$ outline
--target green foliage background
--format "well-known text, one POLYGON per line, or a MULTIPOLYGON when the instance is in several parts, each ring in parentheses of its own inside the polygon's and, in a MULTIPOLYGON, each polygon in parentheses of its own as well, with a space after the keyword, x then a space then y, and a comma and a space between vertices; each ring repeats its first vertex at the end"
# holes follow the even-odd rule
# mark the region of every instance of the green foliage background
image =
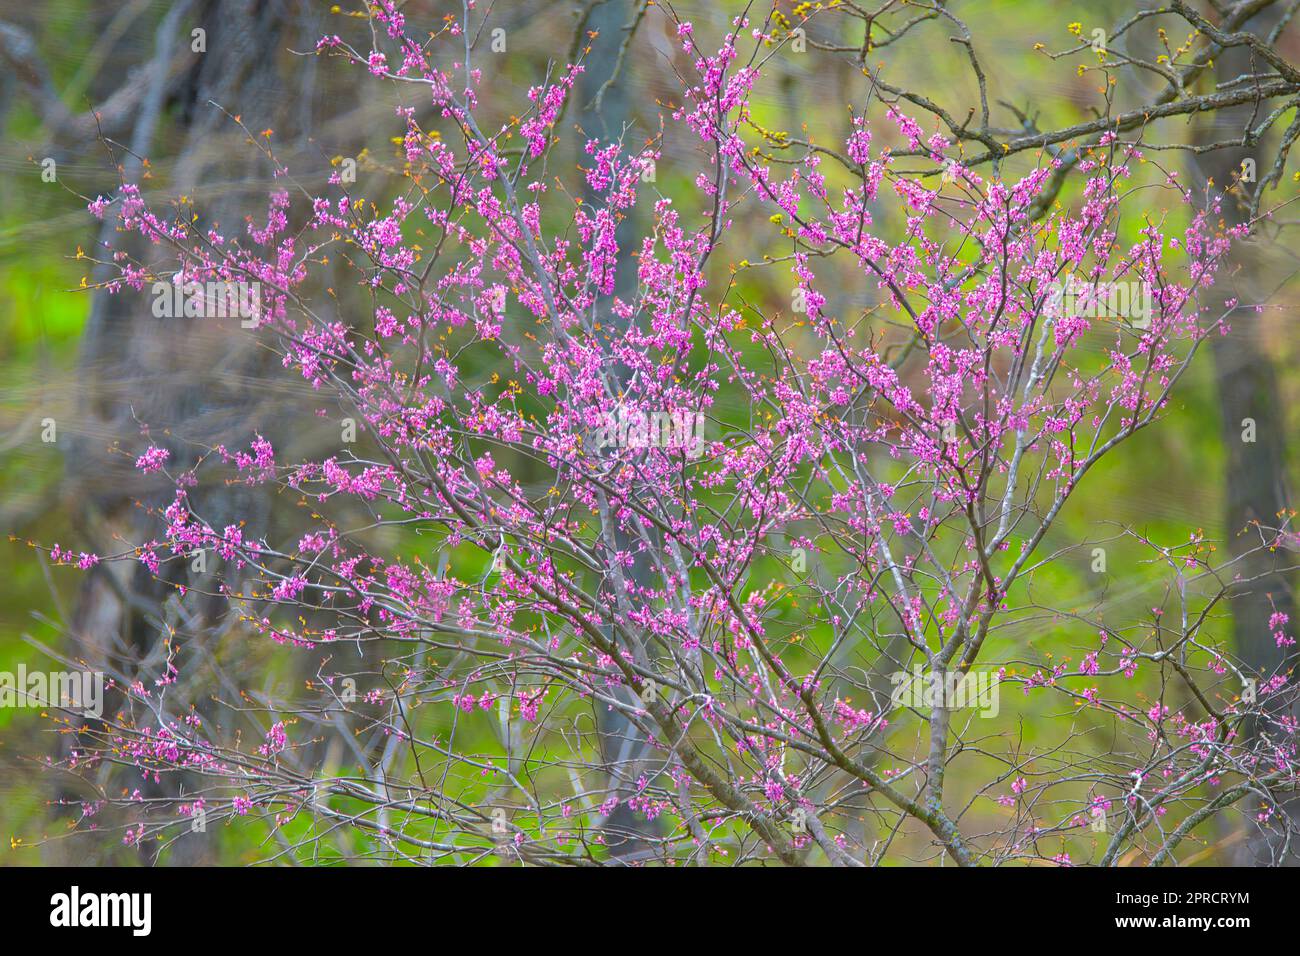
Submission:
MULTIPOLYGON (((76 253, 92 246, 98 228, 79 197, 105 192, 116 182, 102 146, 93 143, 59 165, 59 184, 41 182, 39 164, 44 122, 9 78, 0 124, 0 434, 0 532, 15 538, 0 543, 0 670, 40 666, 45 657, 23 637, 57 648, 81 579, 75 570, 47 568, 26 541, 76 546, 79 530, 69 519, 69 485, 59 447, 39 442, 39 419, 48 416, 68 422, 76 391, 75 360, 91 297, 79 286, 89 271, 76 253)), ((1198 528, 1219 545, 1236 530, 1222 526, 1223 454, 1216 392, 1207 354, 1180 388, 1164 422, 1092 471, 1041 550, 1112 536, 1115 524, 1131 525, 1155 541, 1182 543, 1198 528)), ((994 67, 989 96, 1038 110, 1043 129, 1077 122, 1098 104, 1095 75, 1075 76, 1073 60, 1053 62, 1032 48, 1039 41, 1056 50, 1068 44, 1067 23, 1112 23, 1126 4, 993 1, 955 5, 976 26, 979 51, 994 67)), ((54 790, 40 763, 53 750, 54 724, 33 711, 0 709, 0 840, 0 865, 39 863, 66 830, 67 820, 51 802, 54 790)), ((846 101, 862 102, 864 78, 823 67, 825 55, 812 53, 763 86, 753 114, 756 124, 840 146, 847 129, 846 101)), ((1130 622, 1161 601, 1162 576, 1133 544, 1108 544, 1108 574, 1096 576, 1083 561, 1056 564, 1031 579, 1037 602, 1068 610, 1091 605, 1102 590, 1111 594, 1107 613, 1130 622)), ((95 3, 58 0, 44 6, 31 23, 57 89, 68 91, 67 107, 77 110, 114 85, 115 76, 81 74, 99 39, 85 24, 96 19, 95 3)), ((942 29, 922 29, 907 42, 872 55, 872 62, 887 62, 892 82, 929 91, 959 115, 973 99, 968 66, 942 29)), ((511 55, 498 64, 501 102, 487 105, 506 114, 521 108, 510 100, 536 81, 547 58, 568 47, 573 22, 558 4, 519 35, 511 55)), ((1039 660, 1073 644, 1075 661, 1094 646, 1065 619, 1002 630, 990 654, 1039 660)), ((221 829, 210 847, 222 863, 249 863, 266 858, 271 832, 252 817, 221 829)), ((1296 395, 1294 305, 1283 292, 1278 310, 1264 316, 1285 399, 1296 395)), ((749 301, 772 315, 788 308, 787 278, 779 268, 741 268, 732 301, 749 301)), ((1020 734, 1026 751, 1042 743, 1040 727, 1064 705, 1043 695, 1016 704, 1003 732, 1020 734)), ((670 78, 650 54, 630 65, 640 107, 651 116, 651 95, 672 103, 670 78)), ((696 167, 683 152, 659 163, 657 189, 684 202, 694 196, 696 167)), ((320 863, 358 858, 373 847, 365 837, 343 832, 320 844, 320 863)), ((81 839, 72 853, 88 862, 132 862, 134 851, 81 839)), ((126 40, 126 58, 146 48, 164 4, 157 3, 126 40)), ((257 653, 272 682, 293 677, 281 659, 292 650, 230 649, 233 654, 257 653)), ((367 137, 377 167, 401 168, 392 158, 394 124, 367 137)), ((460 727, 486 755, 497 747, 488 718, 475 714, 460 727)), ((987 774, 950 777, 952 805, 963 804, 987 774)), ((165 128, 152 163, 159 172, 153 187, 166 191, 166 153, 175 146, 165 128)), ((718 13, 698 3, 677 6, 683 18, 699 16, 717 36, 718 13)), ((450 557, 452 566, 468 578, 483 559, 467 547, 450 557)), ((755 578, 787 579, 790 573, 775 556, 756 565, 755 578)), ((1063 843, 1077 860, 1093 857, 1095 845, 1086 834, 1063 843)), ((770 254, 782 251, 775 228, 743 221, 734 228, 771 237, 770 254)), ((396 553, 431 560, 418 538, 392 542, 396 553)), ((366 168, 380 187, 375 202, 397 190, 401 179, 366 168)), ((309 823, 299 819, 284 829, 290 840, 307 837, 309 823)), ((1021 155, 1007 165, 1010 178, 1038 160, 1021 155)), ((1203 833, 1213 863, 1223 833, 1203 833)), ((717 263, 716 289, 723 285, 733 263, 717 263)), ((984 799, 975 817, 1006 812, 984 799)), ((1074 178, 1059 199, 1066 206, 1078 196, 1074 178)), ((890 135, 875 110, 873 130, 879 138, 890 135)), ((336 25, 326 16, 322 32, 343 32, 349 24, 336 25)), ((1300 425, 1292 410, 1287 418, 1288 440, 1300 425)), ((425 734, 447 733, 451 714, 425 734)), ((1123 238, 1134 239, 1139 222, 1130 218, 1123 238)), ((462 797, 472 800, 474 782, 466 775, 462 797)), ((743 408, 723 408, 739 422, 749 413, 743 408)), ((1226 635, 1230 621, 1225 615, 1215 626, 1226 635)), ((322 75, 342 66, 321 63, 322 75)))

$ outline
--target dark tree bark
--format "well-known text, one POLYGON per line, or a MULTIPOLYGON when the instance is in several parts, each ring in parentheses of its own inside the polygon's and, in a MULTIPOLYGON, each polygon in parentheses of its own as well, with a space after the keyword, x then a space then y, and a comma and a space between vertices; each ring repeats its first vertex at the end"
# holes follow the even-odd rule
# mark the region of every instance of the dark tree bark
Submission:
MULTIPOLYGON (((1224 522, 1228 552, 1236 563, 1237 576, 1250 582, 1234 589, 1229 599, 1237 655, 1252 669, 1266 674, 1292 671, 1298 659, 1294 652, 1277 646, 1269 630, 1269 619, 1276 611, 1290 616, 1292 628, 1300 626, 1290 574, 1282 568, 1294 561, 1288 551, 1259 551, 1258 525, 1275 526, 1289 503, 1286 423, 1273 362, 1262 346, 1259 317, 1250 306, 1268 299, 1281 276, 1262 258, 1259 244, 1247 244, 1234 251, 1209 302, 1214 317, 1222 314, 1226 301, 1237 298, 1248 307, 1238 307, 1230 314, 1231 333, 1211 339, 1226 462, 1224 480, 1224 522), (1242 438, 1248 420, 1254 423, 1254 442, 1242 438)), ((1203 179, 1213 179, 1215 191, 1231 190, 1223 206, 1227 223, 1238 224, 1249 214, 1246 199, 1259 185, 1241 182, 1243 160, 1252 158, 1261 170, 1272 163, 1264 142, 1251 146, 1222 148, 1193 158, 1203 179)), ((1202 144, 1220 142, 1249 128, 1254 112, 1250 103, 1220 111, 1197 127, 1196 140, 1202 144)), ((1286 861, 1278 859, 1282 841, 1273 834, 1260 831, 1252 825, 1253 833, 1239 863, 1300 863, 1294 848, 1286 861)), ((1217 79, 1224 82, 1254 68, 1248 47, 1226 49, 1216 60, 1217 79)), ((1266 32, 1276 17, 1270 14, 1246 25, 1249 32, 1266 32)), ((1300 822, 1300 801, 1292 799, 1285 807, 1291 820, 1300 822)), ((1252 726, 1250 734, 1266 733, 1268 728, 1252 726)))
MULTIPOLYGON (((147 440, 169 447, 173 473, 193 465, 203 450, 219 443, 244 448, 259 432, 280 448, 284 396, 268 392, 264 382, 275 358, 239 328, 238 319, 156 318, 146 295, 96 293, 77 359, 81 390, 65 472, 65 498, 79 518, 89 545, 101 554, 158 536, 160 515, 175 494, 169 483, 140 475, 133 467, 134 455, 147 440)), ((163 163, 166 193, 196 197, 201 216, 228 234, 241 234, 244 214, 265 204, 272 172, 217 105, 243 116, 249 127, 289 133, 298 114, 282 79, 286 45, 305 43, 300 5, 286 0, 176 0, 159 24, 150 81, 131 135, 131 155, 122 158, 123 179, 147 189, 142 158, 168 154, 179 144, 174 162, 163 163), (178 75, 169 69, 178 52, 193 52, 193 66, 178 75), (194 28, 204 30, 204 52, 191 51, 194 28)), ((211 595, 219 558, 209 553, 206 570, 193 571, 189 562, 169 561, 158 581, 141 565, 101 565, 85 578, 70 627, 79 656, 109 672, 143 680, 162 675, 171 641, 184 668, 206 675, 233 623, 218 612, 224 602, 211 595), (190 591, 179 601, 177 584, 190 591)), ((265 490, 206 482, 190 492, 195 509, 216 529, 243 521, 263 527, 271 515, 265 490)), ((238 718, 178 685, 169 689, 169 710, 181 713, 191 704, 218 726, 238 718)), ((119 248, 147 258, 152 252, 143 241, 117 233, 109 224, 100 235, 100 259, 119 248)), ((204 833, 190 833, 174 843, 172 861, 201 864, 208 856, 204 833)), ((238 655, 223 655, 227 678, 239 681, 238 655)), ((143 785, 145 797, 176 788, 173 780, 143 785)), ((154 862, 157 844, 143 846, 147 862, 154 862)), ((236 583, 228 567, 221 576, 228 586, 236 583)), ((245 722, 243 733, 257 733, 257 724, 245 722)), ((121 700, 106 702, 109 715, 121 700)))

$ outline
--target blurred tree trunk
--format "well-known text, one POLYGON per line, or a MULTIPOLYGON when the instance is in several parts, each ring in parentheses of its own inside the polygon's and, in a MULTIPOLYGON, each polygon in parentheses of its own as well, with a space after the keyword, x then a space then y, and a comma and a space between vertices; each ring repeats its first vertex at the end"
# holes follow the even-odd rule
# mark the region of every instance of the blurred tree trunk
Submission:
MULTIPOLYGON (((264 377, 274 358, 232 319, 154 317, 148 297, 125 290, 117 295, 96 292, 78 356, 80 390, 74 440, 66 461, 65 494, 97 554, 158 536, 160 515, 175 494, 168 483, 141 476, 133 467, 134 453, 149 440, 170 448, 173 474, 193 465, 206 448, 218 443, 243 447, 260 432, 280 448, 276 414, 268 414, 264 377)), ((284 0, 176 0, 158 28, 152 89, 146 94, 132 136, 133 157, 123 158, 123 179, 138 182, 147 169, 139 157, 174 154, 175 162, 158 164, 168 194, 197 196, 196 208, 213 227, 238 236, 246 212, 263 207, 271 182, 269 167, 215 104, 243 117, 250 128, 289 132, 300 106, 287 92, 278 72, 286 46, 311 40, 295 30, 301 19, 298 4, 284 0), (195 28, 203 30, 204 51, 193 51, 193 67, 180 75, 165 75, 174 53, 192 48, 195 28)), ((147 688, 166 669, 169 630, 181 668, 211 677, 220 641, 232 621, 220 618, 221 601, 212 595, 219 558, 208 553, 206 571, 193 571, 188 560, 167 563, 158 581, 141 565, 101 565, 85 579, 71 622, 78 653, 96 667, 141 678, 147 688), (192 590, 179 601, 177 584, 192 590)), ((203 483, 189 494, 196 511, 216 529, 245 521, 263 528, 270 517, 266 492, 244 486, 203 483)), ((232 713, 187 694, 185 681, 168 688, 168 713, 181 714, 193 704, 210 724, 229 723, 232 713)), ((100 237, 99 259, 118 248, 147 259, 152 250, 142 240, 116 232, 108 222, 100 237)), ((173 861, 195 864, 210 858, 203 833, 188 833, 173 845, 173 861)), ((175 791, 175 781, 147 782, 141 788, 146 797, 175 791)), ((142 847, 147 862, 154 862, 156 843, 142 847)), ((105 713, 112 714, 121 701, 108 700, 105 713)), ((259 728, 246 718, 245 736, 259 728)), ((228 568, 223 583, 235 584, 228 568)), ((222 696, 235 689, 226 681, 222 696)))
MULTIPOLYGON (((1290 616, 1292 629, 1299 625, 1289 573, 1281 569, 1291 562, 1288 551, 1259 551, 1259 536, 1252 531, 1254 523, 1275 526, 1289 502, 1285 418, 1273 362, 1264 349, 1260 333, 1261 316, 1250 307, 1269 298, 1282 275, 1270 265, 1260 242, 1236 246, 1209 301, 1212 318, 1224 313, 1227 301, 1238 297, 1243 305, 1234 309, 1228 319, 1232 332, 1211 337, 1225 456, 1224 520, 1229 555, 1238 561, 1235 576, 1252 580, 1229 595, 1236 652, 1249 667, 1265 674, 1290 671, 1298 659, 1277 646, 1271 635, 1268 620, 1276 611, 1290 616), (1244 441, 1242 432, 1248 418, 1255 423, 1255 442, 1244 441)), ((1266 142, 1247 147, 1222 148, 1193 158, 1203 177, 1213 180, 1215 192, 1229 190, 1242 176, 1242 161, 1250 157, 1261 170, 1271 164, 1266 142)), ((1203 145, 1241 136, 1253 120, 1251 104, 1216 112, 1198 124, 1194 139, 1203 145)), ((1251 822, 1253 833, 1238 862, 1244 864, 1270 863, 1281 851, 1281 839, 1275 832, 1263 833, 1251 822)), ((1254 69, 1248 47, 1225 49, 1215 60, 1218 81, 1233 79, 1254 69)), ((1242 188, 1252 191, 1258 186, 1238 184, 1224 201, 1224 218, 1231 226, 1242 222, 1247 212, 1240 198, 1242 188)), ((1247 27, 1252 32, 1266 31, 1274 18, 1266 15, 1247 27)), ((1291 820, 1300 822, 1300 801, 1292 800, 1285 807, 1291 820)), ((1295 848, 1286 862, 1289 866, 1298 863, 1295 848)), ((1266 730, 1255 725, 1248 730, 1256 735, 1266 730)))
MULTIPOLYGON (((633 121, 628 94, 627 62, 616 79, 619 55, 634 17, 632 0, 597 0, 586 19, 586 31, 599 31, 584 59, 585 70, 577 88, 580 124, 587 139, 597 139, 604 143, 625 139, 626 153, 640 147, 631 125, 633 121)), ((648 745, 638 728, 622 713, 598 704, 596 716, 602 754, 611 789, 619 795, 620 802, 604 823, 605 837, 614 857, 630 856, 646 850, 646 844, 636 836, 657 834, 657 827, 628 808, 625 799, 636 794, 634 784, 647 755, 648 745)), ((615 237, 620 253, 615 275, 615 296, 628 303, 635 299, 638 284, 636 262, 630 256, 639 238, 634 217, 629 214, 617 224, 615 237)), ((651 587, 651 571, 645 558, 638 556, 628 575, 637 586, 651 587)), ((639 543, 616 528, 613 535, 616 549, 637 553, 639 543)), ((584 202, 595 209, 604 201, 584 181, 584 202)), ((605 302, 602 309, 602 323, 615 326, 622 322, 605 302)), ((607 576, 603 587, 612 587, 607 576)))

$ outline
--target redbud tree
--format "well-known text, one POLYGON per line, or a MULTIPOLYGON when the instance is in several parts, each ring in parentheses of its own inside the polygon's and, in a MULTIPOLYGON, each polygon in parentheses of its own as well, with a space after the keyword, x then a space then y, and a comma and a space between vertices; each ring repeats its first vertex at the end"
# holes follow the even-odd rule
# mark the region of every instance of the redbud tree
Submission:
MULTIPOLYGON (((791 39, 770 19, 740 14, 724 37, 707 43, 687 21, 670 24, 690 69, 657 137, 586 138, 565 118, 584 59, 549 69, 505 116, 479 70, 471 9, 425 38, 386 0, 371 10, 368 35, 322 37, 314 55, 395 96, 404 188, 392 196, 365 195, 338 169, 323 189, 277 159, 273 133, 247 129, 278 183, 244 228, 208 223, 190 203, 155 204, 130 180, 89 208, 145 241, 151 257, 107 251, 111 292, 146 302, 172 284, 256 288, 253 336, 311 389, 343 437, 329 456, 290 461, 266 438, 196 449, 182 434, 141 438, 135 465, 174 484, 151 537, 102 555, 53 553, 59 563, 138 562, 177 590, 215 600, 245 653, 297 659, 306 679, 234 686, 164 628, 162 656, 113 676, 116 702, 100 720, 69 719, 75 743, 61 767, 99 783, 79 822, 133 846, 179 840, 206 826, 262 827, 271 856, 449 863, 810 865, 1179 862, 1227 811, 1286 829, 1277 808, 1297 784, 1285 615, 1274 618, 1279 668, 1248 669, 1225 639, 1221 600, 1246 581, 1200 532, 1168 541, 1122 525, 1091 541, 1058 534, 1059 519, 1099 463, 1158 429, 1203 343, 1227 329, 1204 295, 1250 224, 1227 226, 1216 191, 1191 188, 1143 147, 1143 130, 1108 130, 1069 161, 1080 195, 1055 202, 1061 154, 1044 150, 1018 174, 999 162, 976 169, 942 127, 924 128, 905 101, 866 81, 846 139, 770 155, 751 103, 765 66, 791 39), (1127 599, 1063 593, 1058 568, 1105 561, 1108 540, 1139 548, 1158 583, 1127 599), (249 520, 210 522, 193 492, 206 483, 260 486, 306 524, 292 534, 249 520), (857 315, 831 306, 845 284, 872 304, 857 315), (618 225, 634 215, 643 223, 634 245, 619 244, 618 225), (418 121, 411 96, 432 104, 436 122, 418 121), (618 269, 634 270, 634 294, 616 290, 618 269), (1140 307, 1107 308, 1122 287, 1140 307), (208 697, 179 693, 188 678, 208 697)), ((1285 517, 1253 531, 1266 549, 1292 539, 1285 517)))

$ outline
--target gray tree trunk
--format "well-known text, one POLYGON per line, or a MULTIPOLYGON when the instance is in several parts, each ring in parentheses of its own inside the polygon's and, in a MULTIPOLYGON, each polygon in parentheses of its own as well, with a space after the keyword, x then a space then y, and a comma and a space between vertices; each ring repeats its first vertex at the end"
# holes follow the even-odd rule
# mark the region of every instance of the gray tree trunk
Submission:
MULTIPOLYGON (((1218 317, 1226 300, 1239 297, 1245 307, 1237 307, 1230 316, 1231 334, 1211 337, 1226 462, 1224 492, 1224 524, 1229 556, 1241 562, 1235 566, 1239 577, 1256 580, 1233 591, 1229 599, 1236 652, 1250 668, 1268 674, 1293 668, 1300 659, 1291 649, 1277 647, 1267 624, 1275 611, 1290 615, 1292 629, 1299 625, 1290 575, 1281 569, 1295 560, 1287 551, 1259 551, 1259 535, 1251 532, 1254 522, 1274 527, 1289 504, 1286 424, 1273 363, 1261 344, 1260 317, 1250 306, 1267 300, 1282 274, 1269 263, 1264 245, 1239 246, 1224 269, 1214 295, 1207 301, 1218 317), (1255 423, 1255 442, 1243 441, 1243 428, 1248 418, 1255 423)), ((1252 158, 1261 170, 1270 164, 1264 143, 1253 147, 1223 148, 1193 158, 1202 176, 1213 180, 1215 192, 1226 190, 1241 176, 1243 159, 1252 158)), ((1260 831, 1246 813, 1252 835, 1238 851, 1238 864, 1299 863, 1294 848, 1286 861, 1279 859, 1282 841, 1275 832, 1260 831)), ((1220 111, 1199 125, 1195 138, 1202 144, 1223 141, 1248 129, 1253 109, 1248 105, 1220 111)), ((1220 82, 1238 76, 1253 68, 1245 46, 1226 50, 1216 58, 1215 68, 1220 82)), ((1231 195, 1223 203, 1228 224, 1243 222, 1244 211, 1231 195)), ((1292 800, 1285 806, 1289 819, 1300 822, 1300 801, 1292 800)), ((1256 33, 1262 28, 1258 22, 1246 28, 1256 33)), ((1265 728, 1250 727, 1252 736, 1265 728)))
MULTIPOLYGON (((584 62, 585 69, 578 86, 578 119, 586 138, 595 138, 607 143, 624 138, 625 129, 633 120, 630 108, 628 63, 614 83, 605 85, 613 76, 634 8, 630 0, 607 0, 596 5, 588 17, 587 31, 599 31, 584 62)), ((634 793, 635 780, 647 754, 647 743, 638 728, 620 712, 598 704, 596 717, 610 787, 617 792, 622 800, 604 823, 605 837, 614 857, 628 857, 642 853, 647 845, 637 837, 655 834, 658 828, 633 812, 624 801, 634 793)), ((629 255, 639 238, 634 218, 629 214, 616 227, 616 240, 620 253, 615 275, 615 296, 631 302, 637 291, 636 263, 629 255)), ((639 557, 628 576, 642 587, 650 583, 651 572, 645 560, 639 557)), ((617 530, 614 537, 617 549, 635 552, 639 543, 617 530)), ((584 201, 593 208, 603 201, 584 185, 584 201)), ((620 322, 606 306, 601 323, 620 322)), ((630 129, 626 141, 631 149, 638 145, 630 129)))
MULTIPOLYGON (((160 536, 160 513, 173 499, 169 484, 135 471, 131 452, 149 440, 170 448, 173 473, 193 465, 202 449, 220 443, 241 448, 260 432, 280 448, 279 414, 269 414, 265 375, 274 359, 231 319, 154 317, 148 296, 96 293, 78 357, 80 392, 73 440, 66 460, 65 483, 90 546, 101 553, 160 536)), ((130 139, 135 156, 123 160, 124 179, 139 182, 142 156, 168 155, 163 133, 181 144, 176 159, 159 170, 167 194, 192 196, 205 220, 229 234, 241 234, 244 213, 263 206, 271 183, 270 170, 213 102, 243 116, 249 127, 287 133, 294 119, 280 70, 286 45, 306 42, 298 4, 281 0, 176 0, 157 30, 154 89, 146 94, 130 139), (206 52, 194 52, 194 64, 184 75, 166 75, 174 53, 191 48, 193 29, 204 29, 206 52)), ((70 624, 79 655, 110 672, 162 676, 168 626, 185 670, 210 677, 231 621, 222 615, 222 599, 209 595, 219 558, 209 553, 206 573, 192 572, 190 562, 170 561, 158 581, 142 565, 102 564, 85 578, 70 624), (178 602, 176 584, 193 590, 178 602)), ((270 515, 264 490, 204 483, 190 491, 196 510, 216 529, 245 520, 264 527, 270 515)), ((187 699, 184 681, 169 690, 169 711, 196 705, 210 726, 230 723, 230 710, 213 707, 206 696, 187 699)), ((174 844, 173 862, 195 864, 209 858, 205 833, 190 833, 174 844)), ((116 232, 109 223, 100 235, 100 257, 119 247, 141 257, 152 252, 143 241, 116 232)), ((142 785, 145 796, 175 795, 176 781, 142 785)), ((223 659, 227 679, 239 680, 240 672, 223 659)), ((156 843, 142 846, 147 862, 154 862, 156 843)), ((256 731, 256 724, 244 724, 243 735, 256 731)), ((111 714, 120 701, 109 701, 105 711, 111 714)))

